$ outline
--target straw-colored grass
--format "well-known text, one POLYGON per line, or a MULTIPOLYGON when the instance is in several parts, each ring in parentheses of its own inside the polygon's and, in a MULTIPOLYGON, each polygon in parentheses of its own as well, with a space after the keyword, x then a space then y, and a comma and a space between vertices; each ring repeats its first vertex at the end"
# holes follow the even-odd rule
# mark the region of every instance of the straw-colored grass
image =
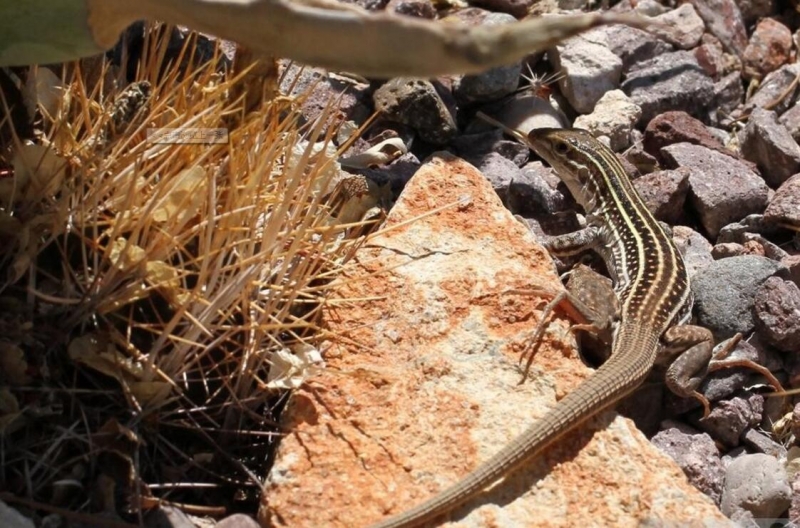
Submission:
POLYGON ((321 362, 315 348, 319 336, 318 315, 329 282, 357 243, 344 236, 347 226, 338 225, 326 206, 339 171, 326 113, 316 123, 301 125, 300 100, 277 97, 246 113, 237 85, 243 77, 216 70, 215 61, 182 69, 165 67, 162 42, 154 37, 144 51, 133 86, 113 86, 123 76, 98 59, 65 66, 59 82, 39 71, 40 135, 31 143, 17 138, 0 153, 13 168, 13 177, 0 178, 0 408, 0 480, 7 500, 25 499, 48 509, 136 516, 162 501, 179 502, 189 511, 216 515, 250 506, 257 498, 276 429, 274 421, 282 389, 294 386, 321 362), (148 139, 148 128, 228 128, 229 141, 218 144, 158 144, 148 139))

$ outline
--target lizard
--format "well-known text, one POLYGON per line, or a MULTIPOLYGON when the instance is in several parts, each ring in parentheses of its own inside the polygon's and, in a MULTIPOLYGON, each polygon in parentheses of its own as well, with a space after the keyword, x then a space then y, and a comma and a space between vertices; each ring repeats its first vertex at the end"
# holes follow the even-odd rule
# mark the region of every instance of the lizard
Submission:
POLYGON ((714 353, 712 333, 707 329, 689 324, 693 302, 687 271, 678 249, 638 195, 614 153, 587 131, 578 129, 535 129, 526 135, 483 115, 486 119, 523 142, 553 167, 576 201, 586 212, 587 226, 581 230, 556 237, 545 245, 553 256, 566 256, 592 248, 605 261, 619 302, 618 313, 612 324, 612 344, 610 358, 574 390, 561 399, 544 415, 492 457, 456 483, 411 509, 373 524, 371 528, 405 528, 423 525, 439 518, 515 470, 560 438, 631 393, 646 379, 656 363, 670 364, 665 373, 666 385, 677 395, 699 399, 708 413, 708 401, 697 391, 714 353))

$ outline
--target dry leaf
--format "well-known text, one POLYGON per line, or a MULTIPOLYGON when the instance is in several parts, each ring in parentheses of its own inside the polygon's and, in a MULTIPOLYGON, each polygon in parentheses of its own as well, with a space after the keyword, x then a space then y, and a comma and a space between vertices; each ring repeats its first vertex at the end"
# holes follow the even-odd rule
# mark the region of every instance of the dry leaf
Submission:
POLYGON ((400 137, 390 138, 379 143, 361 153, 346 157, 339 160, 341 166, 348 168, 359 169, 373 168, 382 165, 387 164, 408 152, 408 148, 400 137))
POLYGON ((43 114, 52 119, 57 115, 61 103, 65 96, 65 92, 64 87, 61 81, 49 68, 38 66, 31 68, 22 91, 23 100, 30 119, 34 120, 37 107, 41 107, 43 114))
POLYGON ((109 250, 109 259, 113 267, 120 271, 128 272, 144 263, 147 256, 145 250, 122 237, 118 237, 112 244, 109 250))
POLYGON ((96 334, 87 334, 72 340, 68 346, 69 357, 74 361, 101 373, 116 379, 121 382, 137 381, 143 378, 143 370, 139 364, 118 351, 113 343, 109 342, 96 334))
POLYGON ((129 387, 130 391, 143 409, 151 409, 161 406, 167 399, 170 395, 172 386, 166 382, 154 382, 130 382, 129 387))
MULTIPOLYGON (((30 200, 36 200, 53 195, 60 190, 65 176, 65 171, 67 164, 66 160, 58 156, 54 150, 45 146, 26 142, 14 154, 12 161, 16 183, 16 198, 22 196, 23 191, 25 197, 30 200)), ((2 194, 0 198, 8 200, 9 196, 2 194)))
POLYGON ((7 342, 0 342, 0 372, 7 383, 15 386, 24 385, 30 383, 30 378, 27 374, 28 365, 23 350, 15 344, 7 342))

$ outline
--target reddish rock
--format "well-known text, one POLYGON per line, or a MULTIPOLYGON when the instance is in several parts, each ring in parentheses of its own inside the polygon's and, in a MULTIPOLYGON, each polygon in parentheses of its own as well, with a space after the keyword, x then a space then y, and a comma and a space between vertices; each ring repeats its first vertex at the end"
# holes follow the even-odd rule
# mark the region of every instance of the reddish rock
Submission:
POLYGON ((725 148, 721 142, 714 136, 702 122, 685 112, 679 111, 670 111, 657 116, 649 122, 644 135, 643 145, 646 151, 663 162, 661 149, 666 146, 677 143, 689 143, 705 147, 734 158, 739 159, 737 154, 725 148))
POLYGON ((670 224, 679 224, 683 214, 683 208, 688 191, 688 178, 690 172, 685 168, 672 171, 659 171, 640 177, 633 182, 635 188, 643 199, 648 208, 660 220, 670 224))
MULTIPOLYGON (((530 233, 504 209, 483 176, 465 162, 441 153, 417 171, 387 219, 388 231, 360 248, 323 316, 333 343, 325 352, 327 368, 293 393, 283 417, 284 436, 265 489, 259 519, 264 527, 361 527, 411 507, 458 480, 516 436, 592 372, 580 360, 563 320, 555 319, 534 359, 530 382, 520 384, 519 354, 526 346, 544 305, 540 297, 518 293, 532 287, 560 288, 551 260, 530 233), (464 204, 424 216, 433 209, 458 202, 464 204)), ((624 525, 639 524, 643 518, 662 523, 727 522, 709 500, 688 484, 682 472, 627 421, 608 412, 578 428, 500 484, 457 510, 453 517, 468 526, 624 525)))
POLYGON ((738 55, 742 55, 748 43, 746 29, 738 6, 735 0, 691 0, 690 2, 695 8, 698 14, 704 21, 708 30, 722 42, 724 46, 738 55))
POLYGON ((785 280, 778 277, 770 277, 761 286, 756 294, 754 307, 756 327, 768 343, 785 352, 794 353, 800 348, 800 288, 791 281, 785 280))
POLYGON ((781 224, 800 228, 800 174, 796 174, 789 178, 779 187, 770 201, 764 213, 765 219, 776 224, 781 224))
POLYGON ((744 67, 743 76, 747 78, 760 78, 777 69, 788 62, 792 46, 792 37, 791 32, 786 26, 771 18, 766 18, 759 22, 743 55, 743 63, 744 67))

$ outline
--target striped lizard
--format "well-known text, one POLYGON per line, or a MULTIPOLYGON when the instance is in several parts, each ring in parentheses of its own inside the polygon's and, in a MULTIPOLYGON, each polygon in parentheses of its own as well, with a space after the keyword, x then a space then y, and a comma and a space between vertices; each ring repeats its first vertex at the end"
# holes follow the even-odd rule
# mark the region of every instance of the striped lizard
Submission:
POLYGON ((696 390, 707 372, 713 353, 713 337, 709 330, 688 324, 693 301, 685 265, 675 245, 643 203, 613 152, 585 131, 573 129, 536 129, 526 136, 495 121, 489 120, 525 143, 554 168, 573 196, 586 212, 587 228, 557 237, 546 245, 552 255, 562 256, 588 249, 596 251, 606 263, 619 301, 618 318, 613 322, 611 357, 589 378, 553 406, 549 411, 503 449, 455 484, 413 508, 374 524, 373 528, 403 528, 423 525, 436 520, 518 468, 562 436, 631 393, 642 383, 657 362, 670 365, 666 372, 666 384, 675 394, 699 399, 708 413, 708 401, 696 390))

